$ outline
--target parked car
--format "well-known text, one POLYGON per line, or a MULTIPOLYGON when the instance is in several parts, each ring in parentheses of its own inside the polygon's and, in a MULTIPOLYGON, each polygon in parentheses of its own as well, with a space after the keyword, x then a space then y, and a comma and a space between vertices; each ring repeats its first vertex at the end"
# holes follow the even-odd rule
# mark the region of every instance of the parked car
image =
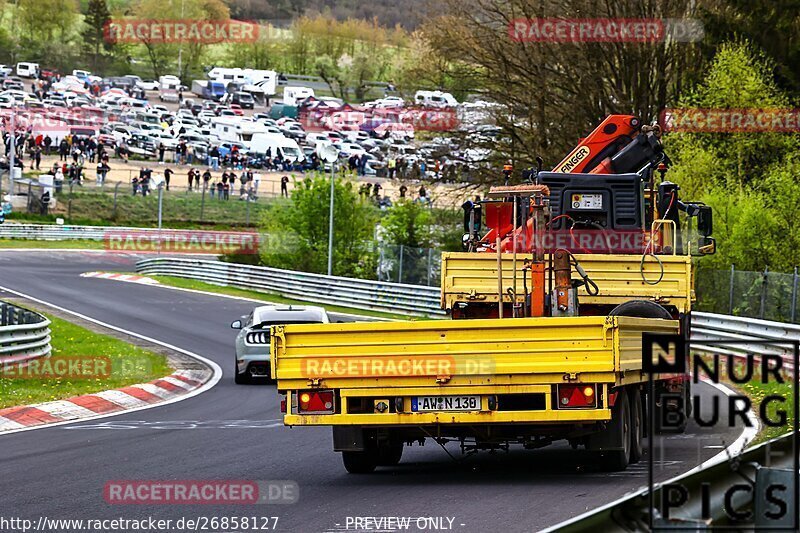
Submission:
POLYGON ((316 306, 282 306, 266 305, 257 307, 248 316, 243 316, 241 320, 236 320, 231 324, 231 328, 240 330, 235 341, 235 359, 234 380, 236 384, 242 384, 250 382, 253 378, 270 379, 270 344, 271 326, 291 324, 307 324, 330 323, 329 318, 324 308, 316 306))

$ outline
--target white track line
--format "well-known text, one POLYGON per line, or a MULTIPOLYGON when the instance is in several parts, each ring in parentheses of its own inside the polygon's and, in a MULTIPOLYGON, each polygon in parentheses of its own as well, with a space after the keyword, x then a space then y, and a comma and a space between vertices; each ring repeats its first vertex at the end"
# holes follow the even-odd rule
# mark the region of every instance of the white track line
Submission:
POLYGON ((66 424, 71 424, 126 414, 137 411, 159 407, 179 402, 198 395, 209 390, 219 382, 222 376, 222 370, 218 364, 211 360, 192 352, 150 337, 115 326, 82 314, 0 285, 0 291, 4 291, 77 317, 93 323, 164 347, 181 353, 205 364, 212 369, 213 374, 209 381, 190 392, 180 395, 176 395, 172 398, 159 403, 146 405, 112 413, 98 414, 77 420, 70 420, 48 424, 4 431, 0 437, 18 432, 38 430, 66 424))
MULTIPOLYGON (((656 483, 657 486, 678 481, 701 470, 726 461, 729 457, 740 453, 756 436, 760 427, 760 422, 755 412, 751 410, 747 415, 753 427, 746 427, 735 441, 714 456, 686 472, 668 480, 656 483)), ((555 532, 562 528, 572 524, 598 512, 612 507, 623 501, 648 492, 649 487, 644 487, 630 492, 611 502, 549 527, 540 531, 540 533, 555 532)), ((737 393, 724 385, 703 379, 701 381, 714 387, 724 394, 729 397, 737 393)))

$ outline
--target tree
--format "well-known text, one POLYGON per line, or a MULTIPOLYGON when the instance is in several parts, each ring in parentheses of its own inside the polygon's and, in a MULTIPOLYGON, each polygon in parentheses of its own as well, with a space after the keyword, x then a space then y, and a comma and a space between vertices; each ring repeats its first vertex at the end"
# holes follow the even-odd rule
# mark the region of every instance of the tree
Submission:
MULTIPOLYGON (((185 0, 165 2, 161 0, 140 0, 135 9, 138 19, 163 20, 224 21, 230 18, 229 8, 220 0, 185 0)), ((202 57, 210 43, 194 41, 189 41, 182 43, 163 43, 145 40, 141 41, 146 50, 155 77, 174 72, 173 64, 177 63, 179 56, 181 66, 178 76, 182 79, 189 79, 189 73, 199 71, 202 57)))
MULTIPOLYGON (((718 244, 718 254, 701 262, 703 269, 727 269, 732 263, 740 270, 762 270, 766 267, 776 271, 787 271, 800 262, 800 227, 796 223, 794 214, 800 198, 796 177, 800 171, 800 161, 796 155, 800 141, 796 133, 763 132, 739 133, 667 133, 664 139, 666 150, 674 163, 668 177, 682 186, 682 197, 701 200, 711 206, 715 216, 714 235, 718 244)), ((750 108, 788 107, 789 99, 774 83, 772 62, 759 50, 747 42, 722 44, 703 77, 705 81, 686 95, 681 102, 688 107, 733 109, 750 108)))
POLYGON ((431 246, 432 240, 432 229, 433 217, 429 208, 418 202, 407 200, 400 200, 387 210, 386 214, 382 221, 381 225, 385 232, 385 240, 392 244, 415 248, 426 248, 431 246))
POLYGON ((113 46, 110 39, 107 38, 106 30, 111 19, 111 17, 106 0, 89 0, 86 14, 84 22, 86 26, 82 34, 85 46, 88 50, 91 57, 91 65, 92 71, 96 73, 98 69, 103 63, 103 52, 110 51, 113 46))
POLYGON ((676 100, 690 74, 702 65, 694 59, 700 54, 694 44, 666 40, 651 43, 629 42, 609 42, 543 43, 514 41, 509 35, 509 26, 514 20, 550 17, 563 18, 630 18, 634 12, 637 18, 660 19, 692 17, 696 9, 692 0, 668 0, 657 2, 641 2, 637 0, 618 0, 600 3, 588 0, 442 0, 443 16, 430 19, 421 31, 429 46, 437 54, 465 67, 448 71, 452 76, 462 71, 465 76, 464 85, 474 84, 474 90, 502 104, 504 111, 495 117, 504 134, 497 146, 497 160, 512 159, 517 168, 532 166, 536 156, 543 156, 547 166, 555 164, 607 115, 613 113, 639 115, 644 122, 654 122, 663 107, 676 100))
MULTIPOLYGON (((277 204, 265 213, 261 226, 268 238, 260 253, 263 263, 273 267, 319 273, 327 272, 330 184, 330 178, 322 175, 314 175, 306 178, 297 184, 290 199, 277 204)), ((374 278, 376 263, 370 244, 372 240, 378 212, 371 204, 360 199, 351 182, 338 178, 335 183, 334 242, 333 271, 335 275, 365 278, 374 278)))

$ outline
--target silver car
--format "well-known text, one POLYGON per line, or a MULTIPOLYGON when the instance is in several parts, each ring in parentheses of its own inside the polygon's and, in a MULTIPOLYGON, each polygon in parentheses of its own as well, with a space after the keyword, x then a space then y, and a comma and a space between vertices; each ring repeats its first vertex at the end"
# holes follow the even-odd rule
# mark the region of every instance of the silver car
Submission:
POLYGON ((249 383, 253 378, 270 379, 270 326, 289 324, 329 323, 329 318, 324 308, 316 306, 288 306, 266 305, 257 307, 250 314, 232 322, 231 328, 241 330, 235 340, 235 363, 234 378, 236 384, 242 384, 249 383))

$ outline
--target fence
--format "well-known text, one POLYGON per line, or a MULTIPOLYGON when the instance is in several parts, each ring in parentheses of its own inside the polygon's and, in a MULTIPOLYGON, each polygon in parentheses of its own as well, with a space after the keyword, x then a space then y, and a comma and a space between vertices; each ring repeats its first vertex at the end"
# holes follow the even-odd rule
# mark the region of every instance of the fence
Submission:
POLYGON ((797 268, 791 273, 741 271, 732 266, 728 271, 708 270, 698 270, 697 281, 698 310, 709 312, 784 322, 797 323, 800 319, 798 311, 798 291, 800 280, 797 268))
POLYGON ((270 292, 282 296, 321 304, 338 305, 351 308, 380 311, 417 316, 435 316, 445 314, 439 307, 440 295, 439 287, 428 287, 323 275, 216 261, 199 260, 180 258, 151 258, 137 262, 136 271, 143 274, 172 276, 193 279, 219 285, 270 292))
POLYGON ((0 364, 23 363, 38 358, 47 356, 51 353, 50 339, 50 320, 37 313, 6 302, 0 302, 0 364))

